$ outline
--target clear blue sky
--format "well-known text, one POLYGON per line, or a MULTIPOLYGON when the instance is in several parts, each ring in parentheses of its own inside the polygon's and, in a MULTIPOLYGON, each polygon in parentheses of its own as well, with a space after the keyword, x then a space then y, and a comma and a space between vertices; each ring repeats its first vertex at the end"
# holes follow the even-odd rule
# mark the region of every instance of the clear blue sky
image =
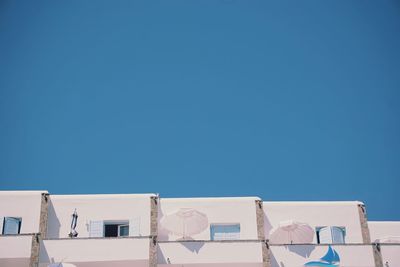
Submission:
POLYGON ((366 203, 371 220, 400 220, 400 3, 396 1, 245 1, 225 0, 203 1, 20 1, 2 0, 0 6, 0 190, 46 189, 55 194, 84 193, 126 193, 157 192, 165 197, 257 195, 266 200, 360 200, 366 203))

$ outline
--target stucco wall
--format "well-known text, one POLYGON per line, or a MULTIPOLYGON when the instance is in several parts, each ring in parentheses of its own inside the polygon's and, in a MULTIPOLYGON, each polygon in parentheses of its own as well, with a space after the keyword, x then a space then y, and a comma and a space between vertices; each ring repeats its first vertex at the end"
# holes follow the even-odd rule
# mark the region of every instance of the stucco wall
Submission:
POLYGON ((102 220, 117 221, 125 221, 138 220, 140 223, 140 236, 148 236, 150 233, 150 197, 155 195, 147 195, 50 195, 48 219, 48 229, 47 238, 63 238, 68 237, 68 233, 70 232, 71 216, 76 207, 78 215, 78 221, 76 229, 78 233, 78 238, 83 237, 89 237, 89 227, 90 221, 102 220))
POLYGON ((0 191, 0 217, 22 217, 21 229, 20 234, 28 233, 39 233, 40 216, 41 202, 42 193, 47 193, 47 191, 0 191))
MULTIPOLYGON (((327 245, 293 245, 289 246, 277 245, 271 245, 271 267, 279 267, 283 266, 292 267, 299 267, 311 261, 317 261, 327 253, 328 247, 327 245)), ((340 260, 340 266, 363 267, 374 267, 374 263, 373 250, 371 245, 336 245, 331 247, 338 253, 340 260)))
POLYGON ((30 258, 31 252, 32 236, 30 235, 22 235, 18 236, 1 236, 0 239, 0 258, 30 258))
MULTIPOLYGON (((271 229, 278 226, 280 221, 292 220, 307 223, 313 228, 321 226, 333 226, 346 227, 346 235, 345 239, 346 243, 362 243, 363 241, 359 214, 357 205, 361 202, 263 202, 263 207, 265 215, 264 220, 264 226, 266 239, 268 239, 271 229)), ((315 234, 313 243, 317 243, 316 235, 315 234)))
POLYGON ((110 267, 110 262, 117 261, 129 261, 136 260, 140 262, 144 260, 148 262, 149 250, 149 238, 100 238, 98 239, 77 239, 55 240, 45 240, 41 241, 40 258, 40 266, 46 266, 52 262, 67 262, 71 263, 84 262, 109 262, 110 267))
MULTIPOLYGON (((159 212, 158 235, 158 240, 176 240, 182 237, 180 236, 176 236, 166 231, 160 222, 163 216, 167 216, 176 212, 182 208, 189 208, 194 209, 206 214, 209 224, 216 224, 233 223, 240 224, 240 239, 257 239, 257 225, 255 200, 259 200, 259 198, 250 197, 246 198, 192 198, 188 199, 184 198, 172 198, 168 199, 164 198, 160 199, 159 212)), ((198 234, 191 236, 191 238, 198 240, 210 240, 210 227, 207 227, 204 231, 198 234)))
POLYGON ((368 223, 368 227, 370 231, 371 241, 373 242, 377 240, 377 239, 381 239, 389 237, 398 237, 400 242, 400 222, 398 221, 378 221, 380 222, 375 221, 371 221, 369 222, 368 223))
POLYGON ((262 263, 262 246, 261 242, 178 242, 174 243, 158 243, 158 264, 168 264, 168 260, 172 264, 206 264, 229 263, 240 263, 244 264, 251 263, 262 263))
POLYGON ((385 267, 396 267, 400 266, 400 245, 396 245, 382 244, 381 246, 381 250, 382 260, 385 267))

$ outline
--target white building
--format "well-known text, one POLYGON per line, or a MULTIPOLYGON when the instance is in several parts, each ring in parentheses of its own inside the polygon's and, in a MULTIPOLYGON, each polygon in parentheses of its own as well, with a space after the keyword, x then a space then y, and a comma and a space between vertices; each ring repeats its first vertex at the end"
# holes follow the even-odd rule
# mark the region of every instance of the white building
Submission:
POLYGON ((0 266, 22 267, 73 266, 81 267, 104 266, 123 267, 127 266, 216 267, 287 267, 310 266, 373 267, 400 267, 400 222, 368 222, 364 205, 360 202, 264 202, 256 197, 226 198, 160 198, 155 194, 85 195, 49 195, 47 191, 0 191, 0 266))

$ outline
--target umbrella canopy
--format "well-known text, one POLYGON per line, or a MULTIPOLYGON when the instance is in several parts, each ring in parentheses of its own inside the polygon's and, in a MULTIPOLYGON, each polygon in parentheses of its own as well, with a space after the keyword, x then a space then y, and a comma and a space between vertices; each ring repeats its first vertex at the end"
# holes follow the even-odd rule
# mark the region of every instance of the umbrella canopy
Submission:
POLYGON ((178 236, 182 236, 183 239, 202 232, 208 228, 208 219, 206 215, 194 209, 188 208, 181 208, 176 212, 165 216, 161 219, 160 223, 162 227, 168 231, 168 232, 178 236))
POLYGON ((287 220, 289 221, 284 221, 279 223, 278 227, 273 228, 270 232, 270 242, 273 244, 303 244, 312 243, 314 234, 314 231, 312 227, 306 223, 297 222, 292 220, 287 220))
POLYGON ((78 232, 75 230, 77 223, 78 217, 78 215, 75 208, 73 215, 72 213, 71 227, 69 235, 69 237, 76 237, 78 236, 78 232))

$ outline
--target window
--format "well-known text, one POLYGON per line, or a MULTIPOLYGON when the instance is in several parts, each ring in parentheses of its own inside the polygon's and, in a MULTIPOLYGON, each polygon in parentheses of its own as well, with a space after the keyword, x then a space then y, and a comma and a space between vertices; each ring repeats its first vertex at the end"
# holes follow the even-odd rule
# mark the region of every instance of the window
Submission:
POLYGON ((104 226, 104 237, 114 237, 125 236, 129 236, 129 224, 125 223, 105 223, 104 226))
POLYGON ((320 244, 343 244, 345 243, 345 239, 346 231, 345 227, 331 226, 333 227, 325 226, 323 227, 317 227, 316 229, 317 243, 320 244))
POLYGON ((211 224, 210 229, 211 240, 235 240, 240 239, 240 224, 211 224))
POLYGON ((2 221, 3 225, 2 232, 3 235, 16 234, 20 234, 20 231, 22 222, 22 218, 14 217, 4 217, 4 218, 2 221))
POLYGON ((89 236, 92 237, 112 237, 129 236, 129 222, 127 221, 91 221, 90 224, 90 231, 89 236))

